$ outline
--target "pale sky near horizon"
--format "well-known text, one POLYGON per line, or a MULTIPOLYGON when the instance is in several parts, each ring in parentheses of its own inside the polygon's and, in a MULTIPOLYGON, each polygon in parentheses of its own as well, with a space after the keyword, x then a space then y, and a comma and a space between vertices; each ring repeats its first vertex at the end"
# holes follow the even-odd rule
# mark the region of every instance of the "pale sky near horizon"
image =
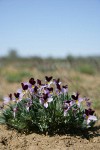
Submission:
POLYGON ((0 0, 0 56, 7 54, 9 49, 16 49, 20 55, 25 56, 34 56, 34 55, 46 57, 46 56, 63 57, 69 54, 77 56, 82 55, 80 56, 95 55, 100 55, 100 0, 0 0))

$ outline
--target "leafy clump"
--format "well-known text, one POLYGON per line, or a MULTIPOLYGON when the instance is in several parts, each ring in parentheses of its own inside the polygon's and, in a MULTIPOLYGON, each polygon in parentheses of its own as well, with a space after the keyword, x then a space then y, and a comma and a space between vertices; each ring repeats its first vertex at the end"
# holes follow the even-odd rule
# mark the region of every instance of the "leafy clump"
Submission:
POLYGON ((45 79, 45 83, 42 83, 42 81, 38 79, 36 80, 33 78, 30 79, 29 82, 21 83, 22 88, 17 91, 16 93, 12 94, 10 93, 8 97, 4 97, 4 101, 1 107, 1 110, 0 123, 3 123, 20 131, 31 131, 45 133, 51 133, 66 132, 66 130, 74 128, 79 128, 84 129, 93 126, 97 119, 93 114, 94 114, 94 112, 91 108, 91 103, 87 97, 81 98, 79 94, 80 93, 69 94, 68 89, 68 85, 62 85, 62 84, 59 79, 52 79, 52 77, 47 77, 46 75, 45 79), (84 106, 88 108, 85 109, 84 106))

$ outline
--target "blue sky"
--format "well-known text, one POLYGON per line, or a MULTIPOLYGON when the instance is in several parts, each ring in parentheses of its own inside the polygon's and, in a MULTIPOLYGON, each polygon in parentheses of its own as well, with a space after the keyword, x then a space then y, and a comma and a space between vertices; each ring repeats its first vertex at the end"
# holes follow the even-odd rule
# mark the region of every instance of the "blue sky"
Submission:
POLYGON ((79 55, 87 56, 88 55, 100 55, 100 0, 0 0, 0 56, 7 54, 8 50, 12 49, 16 49, 20 55, 25 56, 29 56, 34 55, 46 57, 47 56, 61 57, 65 57, 68 53, 76 56, 79 55))

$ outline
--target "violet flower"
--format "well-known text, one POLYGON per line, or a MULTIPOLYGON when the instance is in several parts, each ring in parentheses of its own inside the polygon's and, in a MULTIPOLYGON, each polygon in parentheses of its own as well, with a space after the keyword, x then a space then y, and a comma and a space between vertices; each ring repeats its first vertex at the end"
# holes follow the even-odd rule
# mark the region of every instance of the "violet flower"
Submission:
POLYGON ((42 85, 38 87, 38 94, 41 95, 44 93, 46 94, 47 86, 48 85, 43 84, 42 85))
POLYGON ((3 100, 4 100, 4 104, 6 104, 13 100, 14 100, 11 93, 7 96, 9 97, 4 97, 3 100))
POLYGON ((28 103, 27 101, 26 108, 26 109, 29 113, 29 109, 32 104, 32 100, 30 98, 28 103))
POLYGON ((95 121, 93 122, 97 121, 97 117, 93 115, 95 111, 89 108, 90 109, 85 109, 85 114, 83 115, 87 123, 87 125, 89 125, 91 121, 95 121))
POLYGON ((24 83, 21 83, 23 91, 26 91, 28 89, 28 85, 24 83))
POLYGON ((56 86, 56 94, 58 95, 62 94, 62 89, 60 85, 58 83, 56 86))
POLYGON ((34 78, 30 78, 29 83, 30 85, 29 86, 30 88, 34 88, 36 81, 35 82, 34 78))
POLYGON ((50 88, 46 88, 44 89, 44 93, 49 95, 49 97, 53 95, 53 88, 51 86, 50 88))
POLYGON ((19 92, 21 96, 24 96, 27 92, 29 87, 29 83, 21 83, 22 89, 18 89, 17 92, 18 94, 19 92))
POLYGON ((45 108, 49 107, 48 106, 48 102, 49 104, 52 100, 53 102, 53 98, 48 96, 48 94, 43 94, 43 97, 40 98, 40 103, 44 105, 45 108))
POLYGON ((79 108, 80 106, 80 105, 83 100, 83 98, 79 97, 79 93, 75 93, 77 94, 74 94, 71 96, 74 102, 74 103, 78 105, 79 108))
POLYGON ((86 97, 84 98, 86 102, 86 105, 89 109, 91 106, 91 102, 89 101, 90 99, 86 97))
POLYGON ((17 102, 17 103, 22 100, 23 96, 22 94, 17 92, 18 93, 14 93, 15 99, 17 102))
POLYGON ((49 88, 50 86, 53 82, 50 80, 52 80, 52 76, 48 77, 49 76, 45 76, 46 82, 46 83, 48 86, 49 88))
POLYGON ((38 92, 38 87, 36 85, 34 88, 34 94, 37 94, 38 92))
POLYGON ((56 85, 59 84, 60 86, 61 83, 59 77, 56 81, 56 79, 53 79, 53 83, 56 85))
POLYGON ((41 80, 37 79, 37 85, 41 86, 42 84, 41 85, 41 80))
POLYGON ((71 101, 67 100, 68 101, 64 101, 63 107, 64 111, 64 116, 66 116, 68 112, 68 111, 71 107, 72 105, 71 101))
POLYGON ((67 94, 68 90, 68 85, 64 85, 66 86, 62 86, 62 93, 67 94))

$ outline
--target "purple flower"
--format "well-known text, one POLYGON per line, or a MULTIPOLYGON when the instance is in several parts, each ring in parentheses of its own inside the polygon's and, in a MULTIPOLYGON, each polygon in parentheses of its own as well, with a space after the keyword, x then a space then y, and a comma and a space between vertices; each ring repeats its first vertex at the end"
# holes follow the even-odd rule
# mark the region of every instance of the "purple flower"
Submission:
POLYGON ((26 110, 29 111, 29 109, 32 104, 32 100, 30 98, 26 105, 26 110))
POLYGON ((17 102, 17 103, 22 100, 23 96, 22 94, 17 92, 18 93, 14 93, 15 99, 17 102))
POLYGON ((53 92, 53 87, 51 87, 49 88, 46 89, 51 93, 53 92))
POLYGON ((50 96, 54 95, 53 94, 53 88, 51 86, 50 88, 46 88, 44 89, 44 93, 49 95, 50 96))
POLYGON ((37 84, 38 90, 38 94, 41 95, 44 93, 46 94, 46 92, 47 86, 45 84, 42 84, 38 86, 37 84))
POLYGON ((66 86, 62 86, 62 93, 66 94, 68 91, 68 85, 64 85, 66 86))
POLYGON ((5 104, 9 103, 10 99, 9 97, 4 97, 3 100, 4 100, 4 104, 5 104))
POLYGON ((30 83, 30 87, 33 88, 34 88, 34 86, 36 82, 34 79, 35 78, 30 78, 29 83, 30 83))
POLYGON ((87 116, 92 115, 93 115, 95 111, 90 108, 88 109, 89 110, 85 109, 85 113, 87 116))
POLYGON ((15 98, 18 99, 19 99, 20 93, 14 93, 15 98))
POLYGON ((37 79, 37 83, 40 87, 42 85, 41 82, 41 80, 37 79))
POLYGON ((40 98, 40 103, 44 105, 45 108, 49 107, 48 106, 48 102, 49 104, 52 100, 53 102, 53 98, 48 96, 48 94, 43 94, 43 97, 40 98))
POLYGON ((58 95, 62 94, 62 89, 60 85, 58 83, 56 86, 56 94, 58 95))
POLYGON ((87 123, 87 125, 89 125, 91 121, 95 121, 93 122, 97 121, 97 117, 93 115, 95 111, 89 108, 90 109, 85 109, 85 111, 84 115, 83 115, 87 123))
POLYGON ((90 99, 86 97, 84 99, 86 102, 87 107, 90 108, 91 106, 91 102, 89 101, 90 99))
POLYGON ((12 95, 10 92, 9 96, 10 100, 13 100, 12 95))
POLYGON ((45 76, 46 81, 49 82, 52 80, 52 76, 48 77, 49 76, 45 76))
POLYGON ((34 88, 34 94, 37 94, 38 92, 38 87, 36 85, 34 88))
POLYGON ((70 100, 65 100, 63 106, 64 112, 64 116, 66 116, 68 112, 68 111, 71 107, 72 105, 72 101, 70 100))
POLYGON ((21 83, 22 89, 18 89, 17 92, 18 94, 19 92, 21 96, 24 96, 27 92, 29 87, 29 83, 21 83))
POLYGON ((60 86, 61 83, 59 77, 56 81, 56 79, 53 79, 53 83, 57 85, 58 83, 60 86))
POLYGON ((24 83, 22 83, 21 82, 22 88, 25 92, 28 88, 28 85, 24 83))
POLYGON ((91 102, 86 102, 87 107, 90 108, 91 106, 91 102))
POLYGON ((83 98, 79 97, 79 93, 75 93, 77 94, 74 94, 71 96, 75 103, 80 107, 81 102, 84 100, 83 98))
POLYGON ((7 96, 9 97, 5 97, 3 98, 4 100, 4 104, 6 104, 13 100, 14 100, 11 93, 7 96))
POLYGON ((52 76, 48 77, 49 76, 45 76, 47 86, 50 87, 50 85, 54 82, 50 81, 52 80, 52 76))

